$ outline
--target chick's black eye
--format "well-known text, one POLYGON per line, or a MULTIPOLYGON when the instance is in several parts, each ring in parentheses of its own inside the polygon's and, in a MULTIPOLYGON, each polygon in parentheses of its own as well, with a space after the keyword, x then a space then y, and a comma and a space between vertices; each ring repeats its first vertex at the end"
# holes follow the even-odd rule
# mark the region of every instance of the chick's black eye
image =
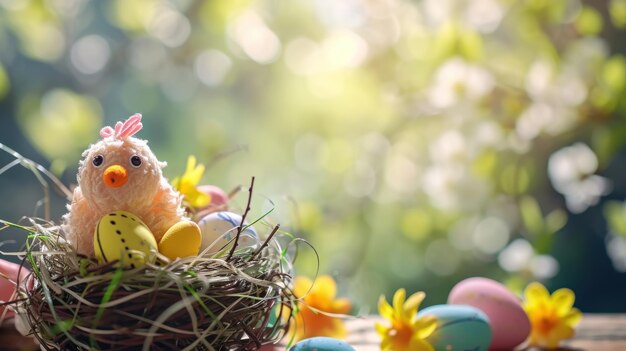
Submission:
POLYGON ((130 162, 133 167, 137 167, 141 166, 142 161, 140 157, 136 155, 134 155, 130 158, 130 162))
POLYGON ((96 167, 100 167, 104 162, 104 157, 101 155, 97 155, 93 157, 92 164, 96 167))

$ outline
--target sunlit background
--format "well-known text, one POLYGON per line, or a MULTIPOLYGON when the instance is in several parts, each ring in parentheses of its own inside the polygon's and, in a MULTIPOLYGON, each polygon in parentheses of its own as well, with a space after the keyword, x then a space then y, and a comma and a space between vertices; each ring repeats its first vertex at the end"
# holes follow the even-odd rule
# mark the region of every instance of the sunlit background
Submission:
MULTIPOLYGON (((292 233, 309 241, 319 253, 320 272, 334 275, 339 281, 341 294, 354 298, 359 312, 368 313, 380 293, 389 293, 400 287, 428 292, 427 304, 444 302, 451 287, 465 276, 490 276, 518 290, 531 280, 541 280, 551 288, 566 286, 577 292, 577 305, 584 311, 626 312, 626 119, 625 108, 626 66, 625 53, 626 0, 421 0, 158 1, 0 0, 0 142, 49 168, 68 185, 74 183, 80 153, 98 138, 98 129, 141 111, 145 128, 141 133, 159 158, 170 163, 165 172, 170 179, 182 173, 187 156, 192 153, 209 167, 203 181, 229 190, 256 177, 256 211, 260 214, 270 198, 278 207, 271 217, 292 233)), ((40 215, 41 187, 30 171, 16 167, 0 172, 0 218, 18 222, 22 216, 40 215)), ((303 246, 298 255, 298 274, 316 274, 316 252, 303 246)), ((65 211, 63 198, 55 194, 51 216, 58 221, 65 211)), ((4 152, 0 157, 0 169, 14 159, 4 152)), ((19 247, 24 234, 16 234, 16 243, 2 248, 19 247)), ((234 203, 245 204, 245 194, 239 194, 234 203)))

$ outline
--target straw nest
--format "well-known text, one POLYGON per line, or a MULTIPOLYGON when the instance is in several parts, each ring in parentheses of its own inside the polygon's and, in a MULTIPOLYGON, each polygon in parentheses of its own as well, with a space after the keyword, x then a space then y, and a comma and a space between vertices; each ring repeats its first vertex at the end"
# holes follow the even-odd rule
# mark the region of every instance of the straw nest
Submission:
POLYGON ((58 228, 47 228, 38 225, 31 228, 25 257, 32 266, 31 288, 22 283, 18 313, 45 350, 53 350, 255 350, 282 337, 287 328, 294 299, 289 287, 291 279, 278 243, 272 239, 277 227, 259 249, 232 250, 216 255, 207 254, 163 264, 148 264, 142 268, 130 269, 115 268, 114 262, 102 266, 92 259, 77 255, 73 247, 64 240, 58 228))

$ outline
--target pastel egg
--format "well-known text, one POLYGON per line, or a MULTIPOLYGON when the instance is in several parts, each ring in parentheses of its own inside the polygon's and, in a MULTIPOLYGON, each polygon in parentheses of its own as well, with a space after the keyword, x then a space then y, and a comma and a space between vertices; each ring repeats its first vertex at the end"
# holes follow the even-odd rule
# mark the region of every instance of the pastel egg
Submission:
POLYGON ((99 221, 95 229, 94 236, 94 248, 95 254, 99 262, 110 262, 118 259, 123 267, 132 268, 143 266, 147 262, 153 262, 155 259, 155 254, 157 250, 157 243, 151 231, 138 217, 131 213, 124 211, 116 211, 107 214, 99 221))
MULTIPOLYGON (((202 235, 202 242, 200 248, 200 252, 211 246, 208 252, 213 253, 220 251, 228 245, 236 237, 237 231, 237 227, 241 222, 242 218, 240 215, 226 211, 212 213, 204 217, 198 222, 202 235)), ((254 228, 250 226, 244 229, 241 234, 238 243, 238 248, 250 247, 255 248, 259 246, 259 238, 257 233, 254 228)))
POLYGON ((181 258, 198 255, 201 242, 201 234, 200 229, 196 223, 191 221, 182 221, 175 224, 167 230, 161 239, 158 245, 159 252, 171 260, 175 260, 177 258, 181 258))
POLYGON ((229 197, 227 193, 222 189, 214 185, 202 185, 198 187, 198 190, 206 194, 210 195, 211 199, 210 204, 206 207, 216 207, 225 205, 229 202, 229 197))
POLYGON ((421 317, 429 315, 434 316, 437 320, 437 329, 428 337, 428 341, 434 346, 435 350, 456 351, 487 351, 492 339, 492 334, 488 319, 484 313, 478 309, 467 305, 436 305, 424 309, 417 315, 421 317))
POLYGON ((490 346, 489 350, 511 350, 526 340, 530 332, 530 322, 525 312, 522 307, 519 299, 514 295, 503 285, 493 280, 485 278, 476 277, 464 280, 458 283, 451 291, 448 298, 448 303, 455 304, 464 304, 473 306, 484 312, 488 317, 490 321, 493 333, 493 340, 490 346))
POLYGON ((345 342, 340 340, 328 337, 315 337, 303 340, 295 344, 289 351, 356 351, 354 348, 345 342))

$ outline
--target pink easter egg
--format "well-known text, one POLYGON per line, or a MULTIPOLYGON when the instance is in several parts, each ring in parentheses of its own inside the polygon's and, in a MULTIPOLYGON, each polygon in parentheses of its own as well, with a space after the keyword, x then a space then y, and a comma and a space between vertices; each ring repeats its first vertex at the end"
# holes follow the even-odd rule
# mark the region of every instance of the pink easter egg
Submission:
POLYGON ((229 200, 228 194, 220 188, 214 185, 202 185, 198 187, 199 191, 200 191, 211 196, 211 201, 208 206, 216 207, 227 204, 229 200))
POLYGON ((493 333, 493 339, 488 350, 511 350, 525 341, 530 332, 530 323, 527 315, 523 309, 520 300, 503 285, 493 280, 479 277, 474 277, 462 281, 455 285, 449 295, 448 300, 448 304, 463 304, 472 306, 481 310, 488 316, 493 333))
MULTIPOLYGON (((26 267, 20 267, 20 265, 6 260, 0 259, 0 302, 7 302, 17 298, 14 294, 16 290, 16 283, 25 284, 29 290, 33 285, 32 280, 25 282, 30 272, 26 267)), ((14 315, 14 311, 10 310, 6 312, 6 318, 10 317, 14 315)), ((0 315, 3 314, 6 307, 0 305, 0 315)))

